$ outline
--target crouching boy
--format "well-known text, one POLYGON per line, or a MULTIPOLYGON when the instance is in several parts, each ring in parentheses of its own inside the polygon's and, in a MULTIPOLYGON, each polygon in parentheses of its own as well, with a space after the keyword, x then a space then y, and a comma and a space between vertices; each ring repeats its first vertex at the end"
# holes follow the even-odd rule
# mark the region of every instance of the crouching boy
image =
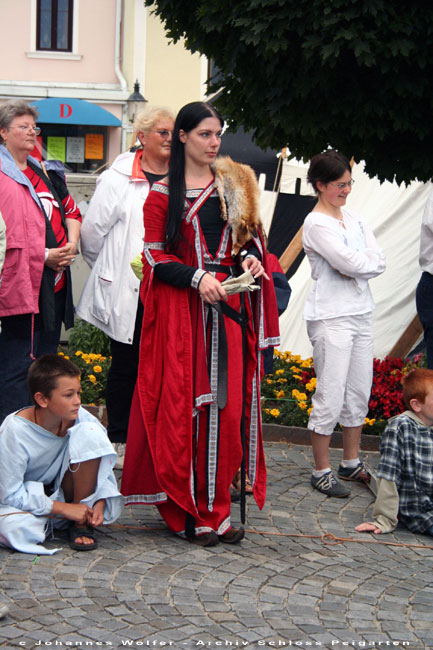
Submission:
POLYGON ((40 545, 45 540, 51 523, 56 528, 68 528, 71 548, 82 551, 96 549, 94 527, 114 522, 121 513, 123 503, 112 469, 117 458, 103 427, 93 416, 80 406, 80 371, 70 360, 56 355, 43 355, 32 364, 28 373, 28 384, 34 405, 8 415, 0 429, 0 544, 26 553, 52 554, 61 549, 48 549, 40 545))
POLYGON ((354 529, 360 532, 386 533, 394 530, 399 519, 413 532, 433 535, 433 370, 420 368, 412 371, 402 380, 403 388, 403 398, 408 410, 401 414, 390 419, 381 439, 381 457, 377 472, 378 480, 378 490, 373 512, 373 521, 360 524, 354 529))

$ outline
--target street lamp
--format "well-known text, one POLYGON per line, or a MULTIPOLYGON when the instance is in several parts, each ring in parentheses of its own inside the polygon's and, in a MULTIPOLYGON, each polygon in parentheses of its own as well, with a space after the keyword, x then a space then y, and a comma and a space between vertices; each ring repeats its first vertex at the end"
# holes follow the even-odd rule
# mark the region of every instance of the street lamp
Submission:
POLYGON ((127 112, 128 118, 131 124, 134 122, 135 118, 139 111, 143 109, 147 101, 140 92, 140 85, 137 79, 134 85, 134 90, 131 94, 126 101, 127 103, 127 112))

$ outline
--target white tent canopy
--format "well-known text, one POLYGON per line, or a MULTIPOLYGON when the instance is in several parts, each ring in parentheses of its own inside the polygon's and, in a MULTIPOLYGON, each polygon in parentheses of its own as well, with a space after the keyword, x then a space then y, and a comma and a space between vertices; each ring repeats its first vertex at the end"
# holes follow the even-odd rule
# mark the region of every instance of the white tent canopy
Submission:
MULTIPOLYGON (((346 205, 359 213, 369 222, 379 243, 385 251, 387 263, 386 271, 379 277, 370 281, 370 285, 376 305, 374 317, 375 356, 381 358, 387 355, 416 314, 415 301, 415 291, 421 272, 418 264, 419 240, 423 211, 429 194, 432 190, 432 183, 411 182, 408 186, 387 182, 381 183, 376 179, 371 179, 363 170, 364 164, 354 164, 353 175, 355 182, 346 205)), ((292 294, 288 308, 280 318, 281 340, 281 349, 306 357, 311 356, 312 351, 302 314, 305 301, 311 286, 309 261, 305 258, 290 281, 292 294)), ((307 165, 292 160, 283 162, 281 190, 293 194, 297 177, 301 179, 301 194, 311 194, 311 189, 306 183, 307 165)), ((273 204, 275 200, 271 192, 262 192, 262 212, 265 228, 269 231, 273 204)))

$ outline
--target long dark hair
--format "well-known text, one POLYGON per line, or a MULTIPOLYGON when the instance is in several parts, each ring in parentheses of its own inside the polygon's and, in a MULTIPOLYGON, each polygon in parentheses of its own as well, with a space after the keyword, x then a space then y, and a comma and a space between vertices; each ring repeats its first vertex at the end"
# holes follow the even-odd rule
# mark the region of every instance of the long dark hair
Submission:
POLYGON ((166 234, 167 239, 166 242, 168 247, 172 249, 178 244, 180 236, 180 227, 184 209, 184 197, 186 188, 185 181, 185 160, 184 145, 179 138, 179 131, 182 130, 187 133, 194 129, 202 120, 211 117, 217 118, 221 124, 222 129, 224 125, 224 121, 214 107, 207 103, 203 102, 193 102, 184 106, 179 112, 176 118, 174 127, 169 168, 169 201, 166 234))

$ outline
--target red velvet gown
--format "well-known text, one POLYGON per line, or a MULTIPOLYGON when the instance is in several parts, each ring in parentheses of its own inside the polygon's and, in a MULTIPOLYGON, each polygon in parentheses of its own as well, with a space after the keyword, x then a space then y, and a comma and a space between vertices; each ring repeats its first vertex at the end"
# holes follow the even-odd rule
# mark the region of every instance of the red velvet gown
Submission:
MULTIPOLYGON (((200 298, 196 288, 179 288, 158 280, 154 272, 155 264, 178 262, 200 269, 212 262, 226 267, 239 265, 239 260, 232 257, 231 225, 225 224, 217 254, 213 258, 207 250, 197 212, 213 192, 213 183, 193 201, 187 200, 181 228, 182 243, 175 255, 165 250, 166 217, 168 208, 168 187, 162 183, 156 183, 144 206, 145 238, 141 292, 144 310, 138 377, 130 415, 127 446, 121 487, 127 505, 137 503, 156 504, 170 529, 183 535, 188 512, 195 519, 195 535, 214 531, 220 536, 230 528, 230 484, 241 463, 242 453, 240 433, 242 406, 242 377, 243 373, 242 334, 240 325, 224 315, 228 350, 227 359, 227 405, 220 410, 215 402, 218 389, 219 329, 218 314, 200 298)), ((259 385, 262 372, 260 350, 278 343, 278 318, 272 282, 263 281, 260 292, 246 295, 245 304, 250 317, 247 330, 246 391, 247 470, 258 506, 263 508, 266 492, 266 473, 262 440, 259 385)), ((266 270, 267 258, 262 239, 258 234, 253 243, 259 250, 266 270)), ((239 311, 240 296, 229 296, 229 305, 239 311)), ((227 276, 227 272, 217 272, 216 277, 222 282, 227 276)))

